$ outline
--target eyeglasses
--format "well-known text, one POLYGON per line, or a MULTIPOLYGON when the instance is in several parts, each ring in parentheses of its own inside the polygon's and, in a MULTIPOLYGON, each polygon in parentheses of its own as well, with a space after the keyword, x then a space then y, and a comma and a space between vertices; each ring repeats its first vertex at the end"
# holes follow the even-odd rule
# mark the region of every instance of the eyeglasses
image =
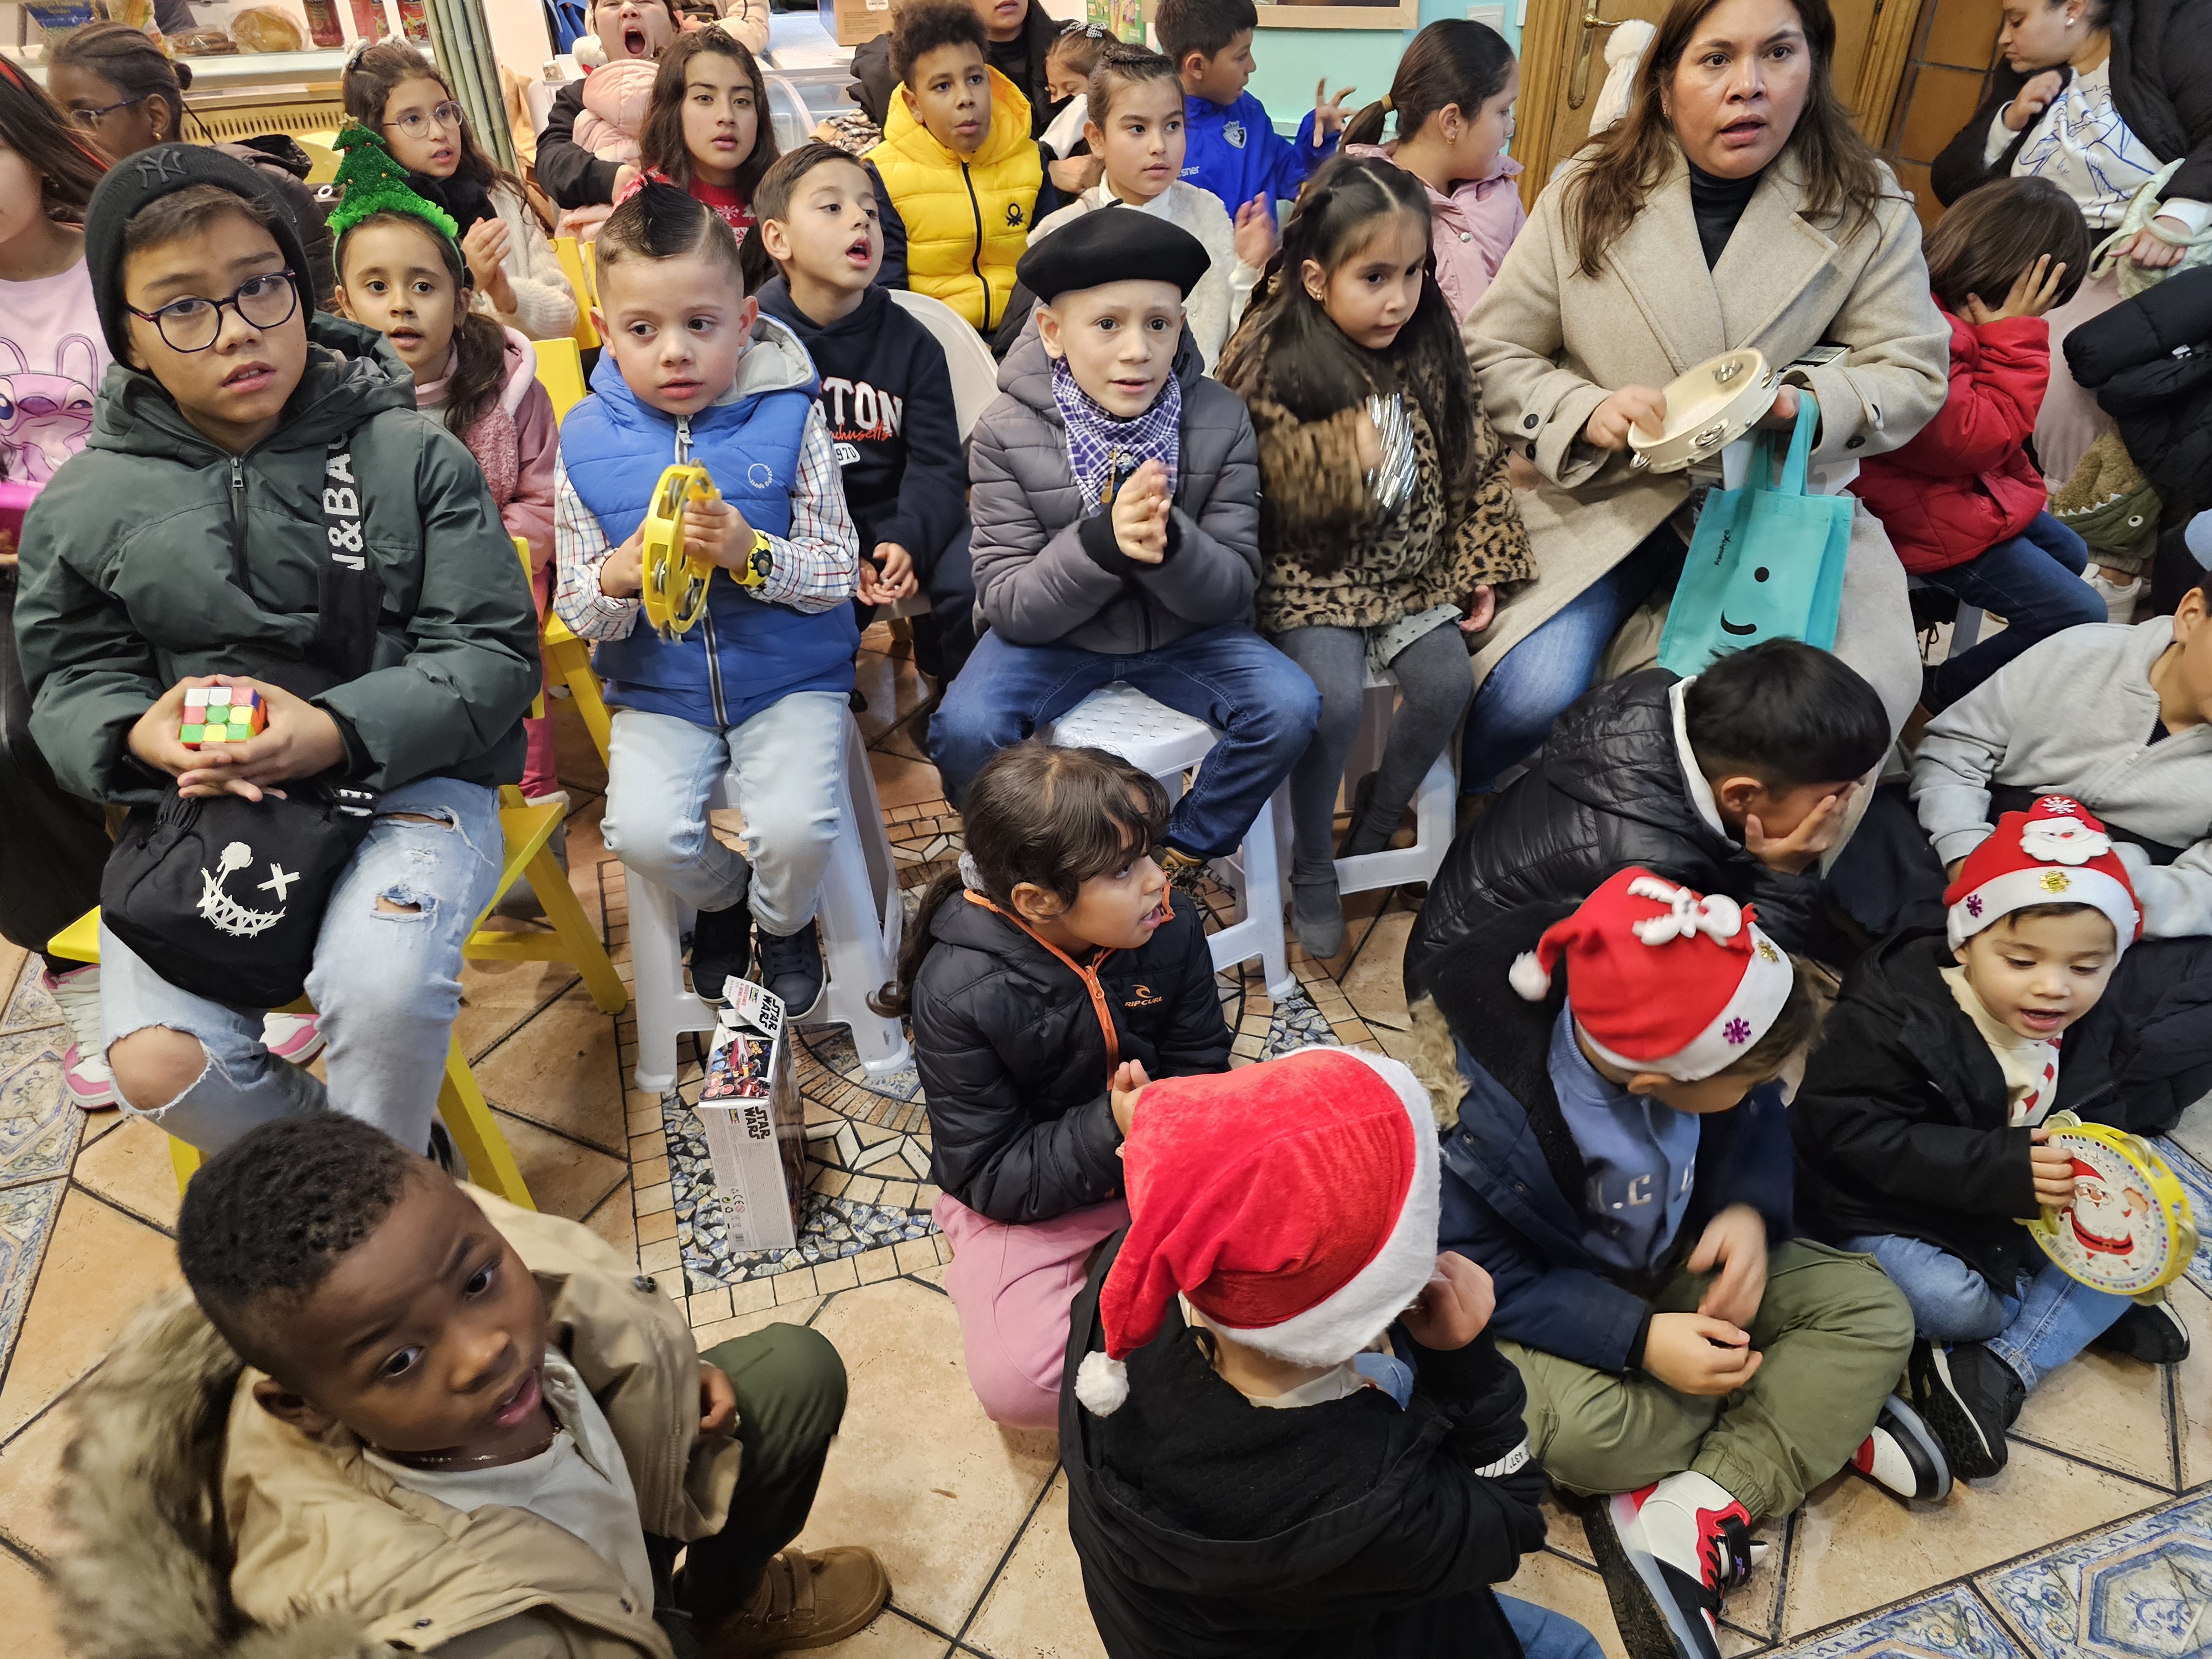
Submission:
POLYGON ((419 110, 410 110, 397 121, 382 124, 386 130, 396 127, 414 139, 425 137, 434 125, 441 130, 458 130, 462 126, 464 112, 456 101, 447 100, 438 104, 426 115, 419 110))
POLYGON ((96 108, 76 108, 70 112, 73 119, 86 129, 97 131, 107 117, 118 111, 136 106, 154 94, 143 94, 96 108))
POLYGON ((289 320, 298 308, 298 295, 292 270, 249 278, 228 299, 215 301, 196 296, 183 297, 149 313, 125 305, 132 315, 155 325, 163 342, 173 350, 189 353, 206 349, 216 343, 221 331, 221 313, 226 306, 234 310, 246 325, 260 330, 272 329, 289 320))

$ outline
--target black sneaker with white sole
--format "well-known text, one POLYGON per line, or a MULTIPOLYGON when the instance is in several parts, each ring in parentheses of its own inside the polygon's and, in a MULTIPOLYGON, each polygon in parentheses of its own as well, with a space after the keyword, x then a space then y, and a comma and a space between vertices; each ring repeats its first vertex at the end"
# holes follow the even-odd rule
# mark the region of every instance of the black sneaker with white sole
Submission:
POLYGON ((763 987, 782 1001, 787 1018, 804 1018, 820 996, 825 978, 817 924, 811 919, 797 932, 787 937, 775 936, 762 927, 758 941, 763 987))
POLYGON ((1744 1505, 1706 1476, 1686 1471, 1640 1491, 1598 1498, 1584 1513, 1584 1530, 1604 1581, 1620 1633, 1630 1659, 1719 1659, 1717 1621, 1726 1594, 1748 1577, 1760 1549, 1749 1537, 1752 1518, 1744 1505))
POLYGON ((694 992, 709 1003, 724 1001, 726 980, 745 977, 751 965, 753 920, 746 898, 741 897, 737 903, 720 911, 699 911, 693 929, 690 965, 694 992))
POLYGON ((2025 1401, 2025 1387, 2009 1366, 1981 1343, 1940 1344, 1917 1337, 1907 1368, 1915 1405, 1925 1425, 1943 1452, 1953 1475, 1969 1480, 1993 1477, 2005 1468, 2008 1457, 2006 1433, 2025 1401))
POLYGON ((2191 1350, 2190 1332, 2170 1298, 2151 1304, 2131 1304, 2114 1324, 2091 1341, 2091 1346, 2100 1351, 2120 1353, 2152 1364, 2176 1364, 2187 1358, 2191 1350))
POLYGON ((1852 1460, 1851 1467, 1900 1498, 1909 1500, 1938 1501, 1948 1495, 1953 1481, 1947 1457, 1917 1412, 1894 1394, 1884 1402, 1875 1425, 1852 1460))

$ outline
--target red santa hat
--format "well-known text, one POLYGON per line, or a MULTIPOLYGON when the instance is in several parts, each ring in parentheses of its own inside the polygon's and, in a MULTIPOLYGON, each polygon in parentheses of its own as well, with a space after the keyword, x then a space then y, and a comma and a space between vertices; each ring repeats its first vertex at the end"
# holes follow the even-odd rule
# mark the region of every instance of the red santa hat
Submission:
POLYGON ((1717 1073, 1734 1062, 1771 1027, 1791 994, 1796 973, 1789 957, 1754 923, 1754 911, 1723 895, 1705 896, 1632 866, 1607 878, 1573 915, 1545 932, 1535 950, 1517 958, 1510 973, 1514 989, 1528 1000, 1543 1000, 1563 959, 1567 970, 1569 1001, 1582 1034, 1601 1058, 1618 1066, 1691 1082, 1717 1073))
POLYGON ((1098 1297, 1106 1350, 1085 1354, 1074 1382, 1079 1401, 1096 1415, 1111 1414, 1127 1397, 1126 1357, 1157 1336, 1169 1304, 1179 1291, 1221 1333, 1262 1352, 1300 1365, 1334 1365, 1362 1350, 1413 1302, 1434 1273, 1439 1209, 1437 1130, 1428 1094, 1402 1063, 1357 1050, 1315 1047, 1227 1073, 1154 1082, 1144 1091, 1123 1151, 1131 1224, 1098 1297))
POLYGON ((2141 913, 2128 872, 2100 822, 2074 799, 2057 794, 2040 797, 2030 811, 2003 813, 1994 832, 1973 849, 1945 892, 1949 944, 1955 949, 2011 912, 2038 905, 2074 902, 2093 906, 2112 920, 2120 952, 2142 934, 2141 913))

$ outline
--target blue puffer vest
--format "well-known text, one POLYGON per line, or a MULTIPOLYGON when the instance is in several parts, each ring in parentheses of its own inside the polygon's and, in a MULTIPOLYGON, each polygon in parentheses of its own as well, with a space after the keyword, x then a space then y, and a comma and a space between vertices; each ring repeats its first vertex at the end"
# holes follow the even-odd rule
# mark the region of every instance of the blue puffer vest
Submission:
MULTIPOLYGON (((780 538, 788 535, 802 440, 815 382, 803 349, 781 325, 763 318, 740 370, 739 386, 759 388, 682 421, 642 403, 623 380, 610 351, 592 376, 594 395, 579 403, 562 422, 561 447, 568 477, 611 543, 620 544, 641 524, 662 470, 680 460, 706 465, 717 489, 754 528, 780 538)), ((800 690, 850 691, 859 635, 852 606, 842 604, 814 615, 761 600, 719 573, 710 585, 708 613, 697 627, 671 645, 641 615, 629 635, 599 643, 593 656, 609 703, 724 727, 736 726, 784 696, 800 690)))

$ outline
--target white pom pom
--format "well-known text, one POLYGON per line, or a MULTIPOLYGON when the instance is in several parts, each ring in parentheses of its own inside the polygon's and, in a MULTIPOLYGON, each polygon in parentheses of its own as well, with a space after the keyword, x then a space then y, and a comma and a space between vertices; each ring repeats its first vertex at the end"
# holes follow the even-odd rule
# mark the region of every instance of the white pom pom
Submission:
POLYGON ((1126 1364, 1112 1359, 1102 1352, 1087 1352, 1079 1367, 1075 1389, 1079 1402, 1095 1416, 1112 1415, 1126 1401, 1129 1393, 1126 1364))
POLYGON ((1515 960, 1509 971, 1509 983, 1523 1000, 1540 1002, 1548 995, 1552 983, 1551 975, 1544 967, 1537 953, 1532 951, 1522 953, 1515 960))

